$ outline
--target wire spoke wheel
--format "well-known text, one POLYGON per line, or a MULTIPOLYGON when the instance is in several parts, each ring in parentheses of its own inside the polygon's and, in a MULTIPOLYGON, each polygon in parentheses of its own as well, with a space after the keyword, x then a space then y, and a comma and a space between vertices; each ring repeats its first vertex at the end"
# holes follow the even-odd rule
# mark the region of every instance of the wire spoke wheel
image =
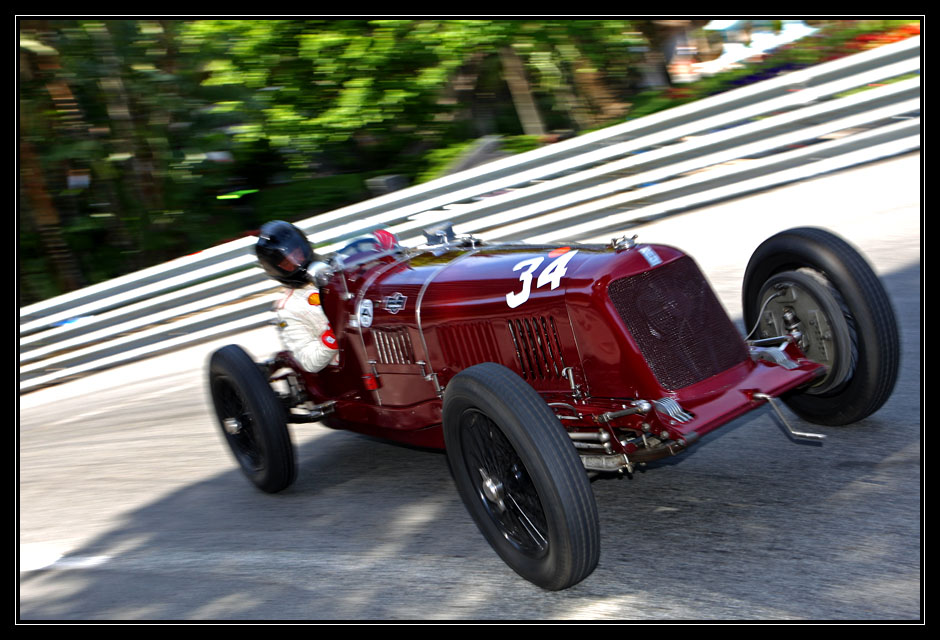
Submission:
POLYGON ((547 527, 543 510, 537 491, 519 456, 495 423, 484 415, 470 409, 462 417, 461 437, 467 468, 478 470, 478 494, 481 502, 508 541, 523 553, 536 557, 546 553, 548 548, 547 527))
POLYGON ((499 364, 485 363, 463 370, 448 383, 443 406, 444 435, 449 465, 461 498, 485 538, 506 564, 524 578, 545 589, 558 590, 572 586, 591 574, 599 559, 599 524, 595 501, 588 477, 565 429, 538 393, 515 373, 499 364))
POLYGON ((255 472, 259 471, 264 467, 263 453, 260 448, 254 431, 256 427, 244 400, 230 379, 226 377, 218 377, 213 382, 213 395, 218 398, 217 411, 227 440, 240 464, 255 472))
POLYGON ((237 345, 228 345, 213 353, 209 365, 209 391, 221 431, 242 471, 258 488, 271 493, 284 489, 293 482, 295 475, 295 461, 284 409, 264 375, 248 354, 237 345))

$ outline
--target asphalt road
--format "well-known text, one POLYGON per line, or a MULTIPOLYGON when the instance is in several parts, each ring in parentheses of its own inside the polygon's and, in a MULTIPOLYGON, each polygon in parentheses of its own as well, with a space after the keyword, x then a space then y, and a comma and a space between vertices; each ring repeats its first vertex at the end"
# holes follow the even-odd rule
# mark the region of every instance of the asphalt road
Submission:
POLYGON ((899 316, 903 348, 901 377, 893 397, 880 412, 853 427, 819 428, 793 420, 796 427, 827 434, 824 446, 794 444, 782 434, 769 408, 747 415, 706 437, 689 452, 651 466, 633 479, 596 481, 593 485, 601 517, 603 551, 596 572, 565 592, 545 592, 517 577, 490 549, 459 502, 443 455, 310 425, 294 428, 300 477, 282 494, 268 495, 253 489, 237 470, 210 416, 204 386, 205 357, 219 345, 237 341, 260 358, 278 348, 272 328, 253 331, 20 396, 18 442, 19 620, 707 620, 920 620, 923 600, 920 155, 913 154, 674 217, 635 231, 641 238, 686 248, 700 262, 733 317, 741 315, 738 290, 747 255, 770 232, 803 224, 831 227, 864 250, 885 282, 899 316))

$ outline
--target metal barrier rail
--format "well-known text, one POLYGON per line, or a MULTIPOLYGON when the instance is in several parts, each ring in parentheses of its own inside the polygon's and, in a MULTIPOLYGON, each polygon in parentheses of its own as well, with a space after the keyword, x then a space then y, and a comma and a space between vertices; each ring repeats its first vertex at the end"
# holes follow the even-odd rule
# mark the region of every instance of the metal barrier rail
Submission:
MULTIPOLYGON (((421 244, 423 228, 447 218, 461 235, 470 233, 484 240, 529 240, 537 242, 591 240, 670 213, 920 148, 920 37, 916 37, 727 92, 343 208, 296 223, 325 254, 340 247, 345 240, 380 227, 394 231, 407 246, 421 244)), ((277 286, 254 266, 253 237, 233 242, 20 309, 20 391, 27 391, 93 371, 267 323, 277 286)))

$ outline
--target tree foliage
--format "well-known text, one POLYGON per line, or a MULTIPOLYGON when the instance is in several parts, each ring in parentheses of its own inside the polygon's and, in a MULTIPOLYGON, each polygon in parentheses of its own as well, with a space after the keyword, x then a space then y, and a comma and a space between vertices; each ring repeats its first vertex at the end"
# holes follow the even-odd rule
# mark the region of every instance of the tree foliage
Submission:
POLYGON ((658 38, 677 26, 624 20, 211 20, 20 20, 19 126, 20 141, 19 283, 23 304, 197 251, 250 231, 272 217, 300 219, 368 197, 367 178, 392 172, 416 180, 453 149, 483 135, 526 135, 526 146, 560 130, 579 132, 627 117, 658 38))
POLYGON ((264 218, 275 215, 294 219, 366 197, 365 178, 385 171, 414 176, 426 169, 427 151, 488 133, 521 134, 529 122, 520 122, 517 106, 526 99, 541 128, 578 128, 588 97, 575 105, 587 67, 621 72, 629 23, 621 21, 402 20, 77 20, 21 20, 20 25, 20 278, 23 303, 82 286, 203 248, 257 227, 264 218), (506 61, 526 67, 511 93, 503 77, 506 61), (278 184, 286 197, 283 205, 270 193, 278 184))
MULTIPOLYGON (((235 129, 238 141, 268 140, 297 164, 307 162, 318 153, 338 154, 353 147, 361 155, 364 148, 400 151, 419 139, 427 144, 467 130, 465 116, 473 111, 474 101, 499 100, 504 92, 500 52, 525 63, 534 79, 534 89, 564 115, 554 120, 571 127, 574 110, 584 111, 608 83, 622 90, 630 76, 631 45, 642 39, 626 21, 395 20, 273 21, 204 20, 184 24, 181 35, 183 49, 199 57, 207 75, 204 86, 226 88, 238 99, 218 103, 218 108, 239 113, 243 120, 235 129)), ((377 154, 377 159, 388 160, 388 154, 377 154)))

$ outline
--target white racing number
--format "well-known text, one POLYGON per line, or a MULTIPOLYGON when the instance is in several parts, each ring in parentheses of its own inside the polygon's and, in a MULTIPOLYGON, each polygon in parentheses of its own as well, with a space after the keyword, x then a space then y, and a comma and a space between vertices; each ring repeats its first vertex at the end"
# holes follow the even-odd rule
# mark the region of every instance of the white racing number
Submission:
MULTIPOLYGON (((522 270, 519 276, 522 286, 522 290, 518 292, 511 292, 505 295, 507 303, 510 308, 515 308, 526 302, 530 298, 533 274, 544 260, 542 256, 521 261, 512 268, 513 272, 522 270)), ((560 285, 562 277, 567 273, 567 264, 578 250, 568 250, 557 257, 544 268, 538 276, 536 282, 536 287, 540 288, 546 285, 550 285, 550 289, 554 290, 560 285)), ((548 255, 553 258, 553 253, 548 255)))

